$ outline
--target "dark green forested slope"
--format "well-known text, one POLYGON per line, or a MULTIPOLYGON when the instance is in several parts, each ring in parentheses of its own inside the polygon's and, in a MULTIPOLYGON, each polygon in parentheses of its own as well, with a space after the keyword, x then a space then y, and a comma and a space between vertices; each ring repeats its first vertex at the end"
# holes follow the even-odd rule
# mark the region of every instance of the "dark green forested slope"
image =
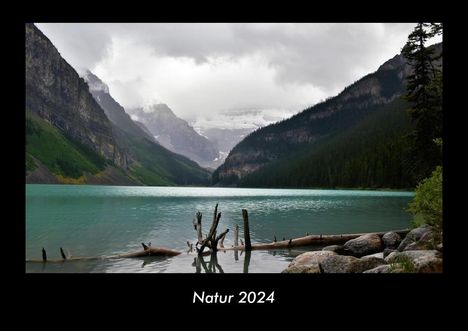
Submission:
POLYGON ((88 147, 78 142, 67 136, 59 130, 36 115, 30 112, 26 112, 26 173, 30 172, 38 168, 39 164, 44 165, 53 175, 60 176, 59 178, 69 178, 78 179, 85 173, 92 174, 96 174, 104 169, 108 163, 103 157, 88 147))
POLYGON ((407 104, 398 99, 387 105, 382 106, 364 120, 351 128, 340 132, 323 137, 312 146, 308 146, 292 154, 273 162, 241 179, 238 186, 273 187, 347 187, 386 188, 405 188, 414 185, 406 169, 404 160, 406 151, 406 141, 402 136, 411 129, 411 123, 407 110, 407 104))
MULTIPOLYGON (((338 95, 311 107, 286 120, 261 128, 251 134, 233 148, 223 164, 213 173, 212 182, 216 185, 231 185, 257 187, 354 187, 407 188, 414 187, 417 181, 411 160, 411 139, 409 135, 413 130, 407 110, 412 106, 402 101, 407 88, 406 79, 413 71, 405 57, 400 54, 385 62, 374 72, 365 76, 347 87, 338 95)), ((436 55, 442 53, 442 43, 429 47, 436 55)), ((441 65, 440 56, 431 64, 436 67, 441 65)))
POLYGON ((160 145, 146 138, 134 135, 115 126, 114 133, 118 143, 126 152, 132 160, 127 170, 130 177, 146 185, 208 185, 210 180, 211 175, 209 171, 201 167, 193 161, 183 156, 171 152, 160 145))
POLYGON ((146 139, 133 136, 117 128, 114 128, 115 135, 120 146, 134 159, 126 170, 120 169, 91 149, 68 136, 33 113, 26 111, 26 172, 27 176, 42 166, 41 172, 47 171, 47 176, 42 173, 35 176, 30 182, 42 182, 41 178, 56 177, 52 182, 77 184, 90 183, 113 184, 117 182, 123 184, 146 185, 207 185, 209 177, 209 172, 199 167, 192 161, 184 157, 172 153, 160 146, 146 139), (108 176, 111 169, 112 176, 108 176))

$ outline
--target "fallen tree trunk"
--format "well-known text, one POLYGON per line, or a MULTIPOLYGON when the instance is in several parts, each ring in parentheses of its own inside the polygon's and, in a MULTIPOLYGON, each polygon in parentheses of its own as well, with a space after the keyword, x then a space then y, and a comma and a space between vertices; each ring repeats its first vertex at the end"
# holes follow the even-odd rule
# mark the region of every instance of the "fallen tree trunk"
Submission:
POLYGON ((71 257, 73 258, 61 259, 47 259, 46 261, 37 259, 26 259, 26 262, 31 263, 61 263, 71 261, 82 261, 97 260, 109 258, 110 257, 71 257))
POLYGON ((74 257, 63 259, 52 260, 48 259, 46 261, 42 260, 36 260, 34 259, 30 260, 26 260, 26 262, 55 263, 60 263, 72 261, 81 261, 98 260, 107 259, 130 258, 146 257, 150 256, 154 257, 155 256, 167 256, 165 257, 176 256, 182 253, 181 252, 167 248, 163 247, 149 247, 145 250, 144 250, 122 254, 109 256, 93 257, 74 257))
POLYGON ((173 250, 168 248, 162 247, 149 247, 145 250, 118 255, 109 257, 107 258, 128 258, 137 257, 156 256, 175 256, 181 254, 181 252, 173 250))
MULTIPOLYGON (((356 234, 326 235, 310 235, 303 237, 292 239, 279 241, 270 243, 266 243, 252 244, 251 247, 252 250, 281 249, 304 246, 323 245, 343 244, 347 241, 369 233, 358 233, 356 234)), ((245 245, 240 245, 229 248, 225 248, 224 250, 245 250, 245 245)), ((405 236, 410 230, 400 230, 398 231, 392 231, 397 233, 401 236, 405 236)), ((381 237, 389 231, 385 231, 383 232, 378 232, 374 233, 381 237)))

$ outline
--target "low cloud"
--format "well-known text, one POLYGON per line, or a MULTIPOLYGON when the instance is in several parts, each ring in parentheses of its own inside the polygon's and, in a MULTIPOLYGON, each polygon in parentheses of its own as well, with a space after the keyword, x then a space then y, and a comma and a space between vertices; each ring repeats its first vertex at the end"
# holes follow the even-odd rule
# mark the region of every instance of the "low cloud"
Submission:
POLYGON ((331 24, 269 24, 193 23, 117 24, 77 24, 38 23, 37 25, 53 42, 66 60, 76 68, 85 67, 97 74, 109 87, 112 95, 126 108, 157 102, 167 103, 178 115, 190 120, 202 116, 212 116, 219 112, 235 108, 259 108, 284 109, 284 118, 306 106, 314 104, 341 91, 344 87, 368 73, 374 71, 386 60, 399 53, 415 23, 331 24))

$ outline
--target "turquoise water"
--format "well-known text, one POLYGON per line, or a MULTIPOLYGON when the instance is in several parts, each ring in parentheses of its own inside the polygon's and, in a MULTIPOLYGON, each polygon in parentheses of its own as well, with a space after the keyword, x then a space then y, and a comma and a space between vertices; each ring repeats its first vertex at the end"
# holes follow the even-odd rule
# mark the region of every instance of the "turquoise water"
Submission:
MULTIPOLYGON (((151 242, 153 246, 163 246, 182 251, 187 249, 186 241, 195 242, 196 236, 192 221, 197 211, 203 212, 202 226, 205 234, 211 224, 215 204, 219 202, 219 210, 222 214, 218 232, 228 228, 232 231, 226 237, 225 246, 232 245, 234 224, 239 224, 242 238, 242 208, 249 210, 251 242, 271 242, 275 234, 278 239, 298 237, 307 234, 333 234, 401 229, 409 226, 411 216, 404 210, 414 193, 408 192, 333 190, 213 188, 173 187, 74 186, 70 185, 28 185, 26 187, 26 259, 40 259, 42 246, 46 249, 49 259, 60 259, 60 247, 70 251, 73 256, 99 256, 112 255, 141 249, 141 242, 151 242)), ((26 263, 26 272, 197 272, 195 254, 185 254, 168 259, 157 258, 125 259, 56 263, 26 263)), ((232 251, 218 253, 217 262, 223 272, 243 272, 248 264, 248 272, 281 272, 293 258, 304 250, 266 251, 253 251, 250 258, 242 254, 236 259, 232 251)), ((204 258, 208 266, 210 260, 209 256, 204 258)))

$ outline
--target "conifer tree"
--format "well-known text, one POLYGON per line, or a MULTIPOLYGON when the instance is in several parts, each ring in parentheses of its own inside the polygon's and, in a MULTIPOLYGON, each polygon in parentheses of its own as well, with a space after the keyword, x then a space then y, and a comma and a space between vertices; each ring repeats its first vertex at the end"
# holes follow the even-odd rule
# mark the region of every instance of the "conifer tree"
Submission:
POLYGON ((441 69, 435 65, 435 61, 443 54, 435 54, 434 48, 426 47, 426 42, 431 38, 442 33, 442 24, 438 23, 418 23, 413 32, 409 35, 408 40, 402 50, 402 53, 412 67, 412 71, 407 77, 407 90, 406 99, 411 102, 412 106, 409 110, 416 127, 411 136, 412 141, 411 158, 410 162, 413 166, 413 175, 416 181, 428 176, 436 166, 441 164, 441 155, 433 140, 442 137, 442 78, 441 69))

